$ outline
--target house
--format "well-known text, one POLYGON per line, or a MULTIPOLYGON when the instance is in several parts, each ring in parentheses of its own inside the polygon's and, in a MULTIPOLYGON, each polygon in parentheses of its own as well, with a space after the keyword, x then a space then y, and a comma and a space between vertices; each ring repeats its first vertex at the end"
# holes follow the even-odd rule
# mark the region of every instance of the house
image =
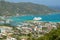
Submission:
POLYGON ((12 32, 12 27, 4 26, 0 26, 0 33, 3 35, 8 35, 6 34, 12 32))
POLYGON ((4 24, 5 22, 2 20, 0 20, 0 24, 4 24))

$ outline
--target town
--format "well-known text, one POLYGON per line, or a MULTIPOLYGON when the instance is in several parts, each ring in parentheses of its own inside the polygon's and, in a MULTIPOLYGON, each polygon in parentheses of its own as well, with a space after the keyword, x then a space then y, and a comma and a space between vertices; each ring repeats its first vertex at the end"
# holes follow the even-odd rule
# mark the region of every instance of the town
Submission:
MULTIPOLYGON (((0 26, 0 39, 4 39, 3 40, 7 38, 7 36, 10 36, 11 35, 18 40, 27 40, 31 37, 28 36, 32 36, 33 38, 37 38, 42 36, 47 33, 48 33, 53 29, 57 29, 57 23, 55 22, 45 22, 34 20, 32 21, 31 19, 30 21, 26 21, 16 25, 17 26, 12 26, 8 24, 7 25, 5 24, 0 26)), ((4 23, 8 23, 10 22, 6 22, 4 23)), ((1 21, 0 20, 0 22, 1 22, 1 21)))

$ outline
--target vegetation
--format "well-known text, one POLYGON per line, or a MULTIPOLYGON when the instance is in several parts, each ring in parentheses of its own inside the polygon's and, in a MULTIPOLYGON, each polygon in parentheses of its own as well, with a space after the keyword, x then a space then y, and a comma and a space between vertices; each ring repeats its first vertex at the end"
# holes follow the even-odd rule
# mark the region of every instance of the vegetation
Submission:
POLYGON ((39 15, 46 14, 53 12, 58 12, 55 10, 51 9, 44 5, 35 4, 31 3, 27 3, 23 2, 19 3, 13 3, 4 1, 0 1, 0 15, 17 15, 15 14, 24 15, 25 14, 30 15, 28 14, 32 15, 30 14, 37 15, 35 14, 39 15))
POLYGON ((36 40, 60 40, 60 28, 59 24, 57 29, 54 29, 48 33, 41 37, 36 40))
MULTIPOLYGON (((47 33, 40 37, 36 38, 32 37, 33 34, 31 33, 27 35, 25 36, 27 36, 29 40, 60 40, 60 24, 58 23, 57 22, 58 27, 57 25, 58 28, 56 29, 52 29, 52 31, 51 31, 48 33, 47 33)), ((20 36, 18 35, 19 38, 18 39, 22 36, 20 36)), ((36 35, 37 35, 37 34, 36 33, 36 35)))
MULTIPOLYGON (((30 14, 37 15, 35 14, 39 15, 48 14, 52 12, 58 12, 55 10, 53 10, 44 5, 35 4, 31 3, 23 3, 25 2, 21 3, 12 3, 4 1, 0 1, 0 15, 11 15, 12 16, 17 14, 22 15, 24 14, 25 16, 25 14, 30 15, 28 14, 32 15, 30 14)), ((27 35, 26 35, 28 39, 29 40, 60 40, 60 24, 58 22, 57 26, 58 25, 57 27, 59 28, 55 29, 54 29, 48 33, 41 37, 36 38, 38 39, 32 37, 33 34, 31 33, 27 35)), ((13 37, 17 38, 19 40, 20 40, 20 39, 22 35, 20 34, 14 34, 13 37)), ((14 27, 13 26, 14 29, 12 30, 18 30, 19 33, 21 31, 19 30, 14 27)), ((3 24, 6 26, 12 26, 9 24, 3 24)), ((6 36, 4 36, 4 39, 5 39, 6 36)), ((0 40, 3 40, 3 39, 0 38, 0 40)), ((1 17, 0 19, 1 21, 1 17)), ((1 26, 2 26, 2 25, 1 24, 1 26)))
MULTIPOLYGON (((36 38, 35 36, 35 38, 31 36, 34 34, 30 33, 28 34, 23 36, 23 34, 13 34, 13 37, 17 38, 17 40, 20 40, 22 38, 28 38, 30 40, 60 40, 60 24, 58 23, 57 22, 57 27, 59 28, 55 29, 51 29, 53 30, 49 32, 50 33, 44 34, 43 36, 36 38)), ((13 30, 18 30, 19 33, 20 31, 19 30, 14 27, 13 26, 13 30)), ((0 40, 4 40, 2 39, 0 39, 0 40)), ((5 40, 5 35, 4 38, 5 40)), ((37 35, 37 34, 36 33, 36 35, 37 35)))

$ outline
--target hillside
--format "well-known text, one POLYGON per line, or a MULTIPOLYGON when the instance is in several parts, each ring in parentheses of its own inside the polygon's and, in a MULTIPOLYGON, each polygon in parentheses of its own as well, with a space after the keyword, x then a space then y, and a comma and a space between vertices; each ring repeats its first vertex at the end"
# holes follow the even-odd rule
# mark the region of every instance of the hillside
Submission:
POLYGON ((17 3, 13 3, 2 1, 0 1, 0 15, 14 15, 18 14, 21 15, 28 14, 32 15, 30 14, 37 15, 35 14, 39 15, 46 14, 54 12, 58 12, 56 11, 51 9, 44 5, 35 4, 31 3, 23 3, 25 2, 17 3))

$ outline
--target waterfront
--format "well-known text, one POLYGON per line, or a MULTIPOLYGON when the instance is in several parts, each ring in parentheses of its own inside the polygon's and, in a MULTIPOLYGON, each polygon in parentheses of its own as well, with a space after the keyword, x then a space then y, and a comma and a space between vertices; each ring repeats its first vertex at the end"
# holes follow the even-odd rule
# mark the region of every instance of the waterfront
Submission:
POLYGON ((55 29, 55 31, 58 27, 58 23, 49 22, 45 22, 35 21, 27 21, 23 22, 15 26, 10 26, 12 25, 7 24, 0 26, 0 38, 5 39, 7 39, 5 38, 9 36, 9 38, 11 34, 12 36, 13 37, 19 40, 24 39, 24 40, 28 40, 28 39, 31 40, 33 38, 37 38, 36 39, 40 37, 44 36, 44 34, 48 33, 53 29, 55 29), (4 29, 4 30, 3 31, 3 29, 4 29), (5 36, 5 37, 4 38, 4 36, 5 36), (31 39, 30 39, 30 38, 31 38, 31 39))
MULTIPOLYGON (((9 36, 7 34, 11 35, 10 34, 10 33, 15 36, 13 37, 19 40, 24 39, 28 40, 29 38, 30 40, 30 36, 29 36, 30 34, 32 38, 36 38, 36 39, 43 36, 47 33, 48 33, 53 29, 57 30, 56 29, 58 28, 58 24, 60 24, 60 14, 59 13, 57 14, 53 14, 51 15, 52 14, 48 15, 43 16, 45 15, 41 16, 35 16, 31 15, 19 16, 13 16, 15 17, 9 16, 5 17, 5 16, 0 17, 1 18, 0 23, 0 38, 3 38, 4 39, 3 35, 4 36, 8 37, 6 36, 9 36)), ((5 38, 5 39, 6 39, 7 38, 5 38)))
POLYGON ((60 4, 59 0, 0 0, 0 40, 60 40, 60 8, 58 7, 60 6, 59 2, 60 4))

